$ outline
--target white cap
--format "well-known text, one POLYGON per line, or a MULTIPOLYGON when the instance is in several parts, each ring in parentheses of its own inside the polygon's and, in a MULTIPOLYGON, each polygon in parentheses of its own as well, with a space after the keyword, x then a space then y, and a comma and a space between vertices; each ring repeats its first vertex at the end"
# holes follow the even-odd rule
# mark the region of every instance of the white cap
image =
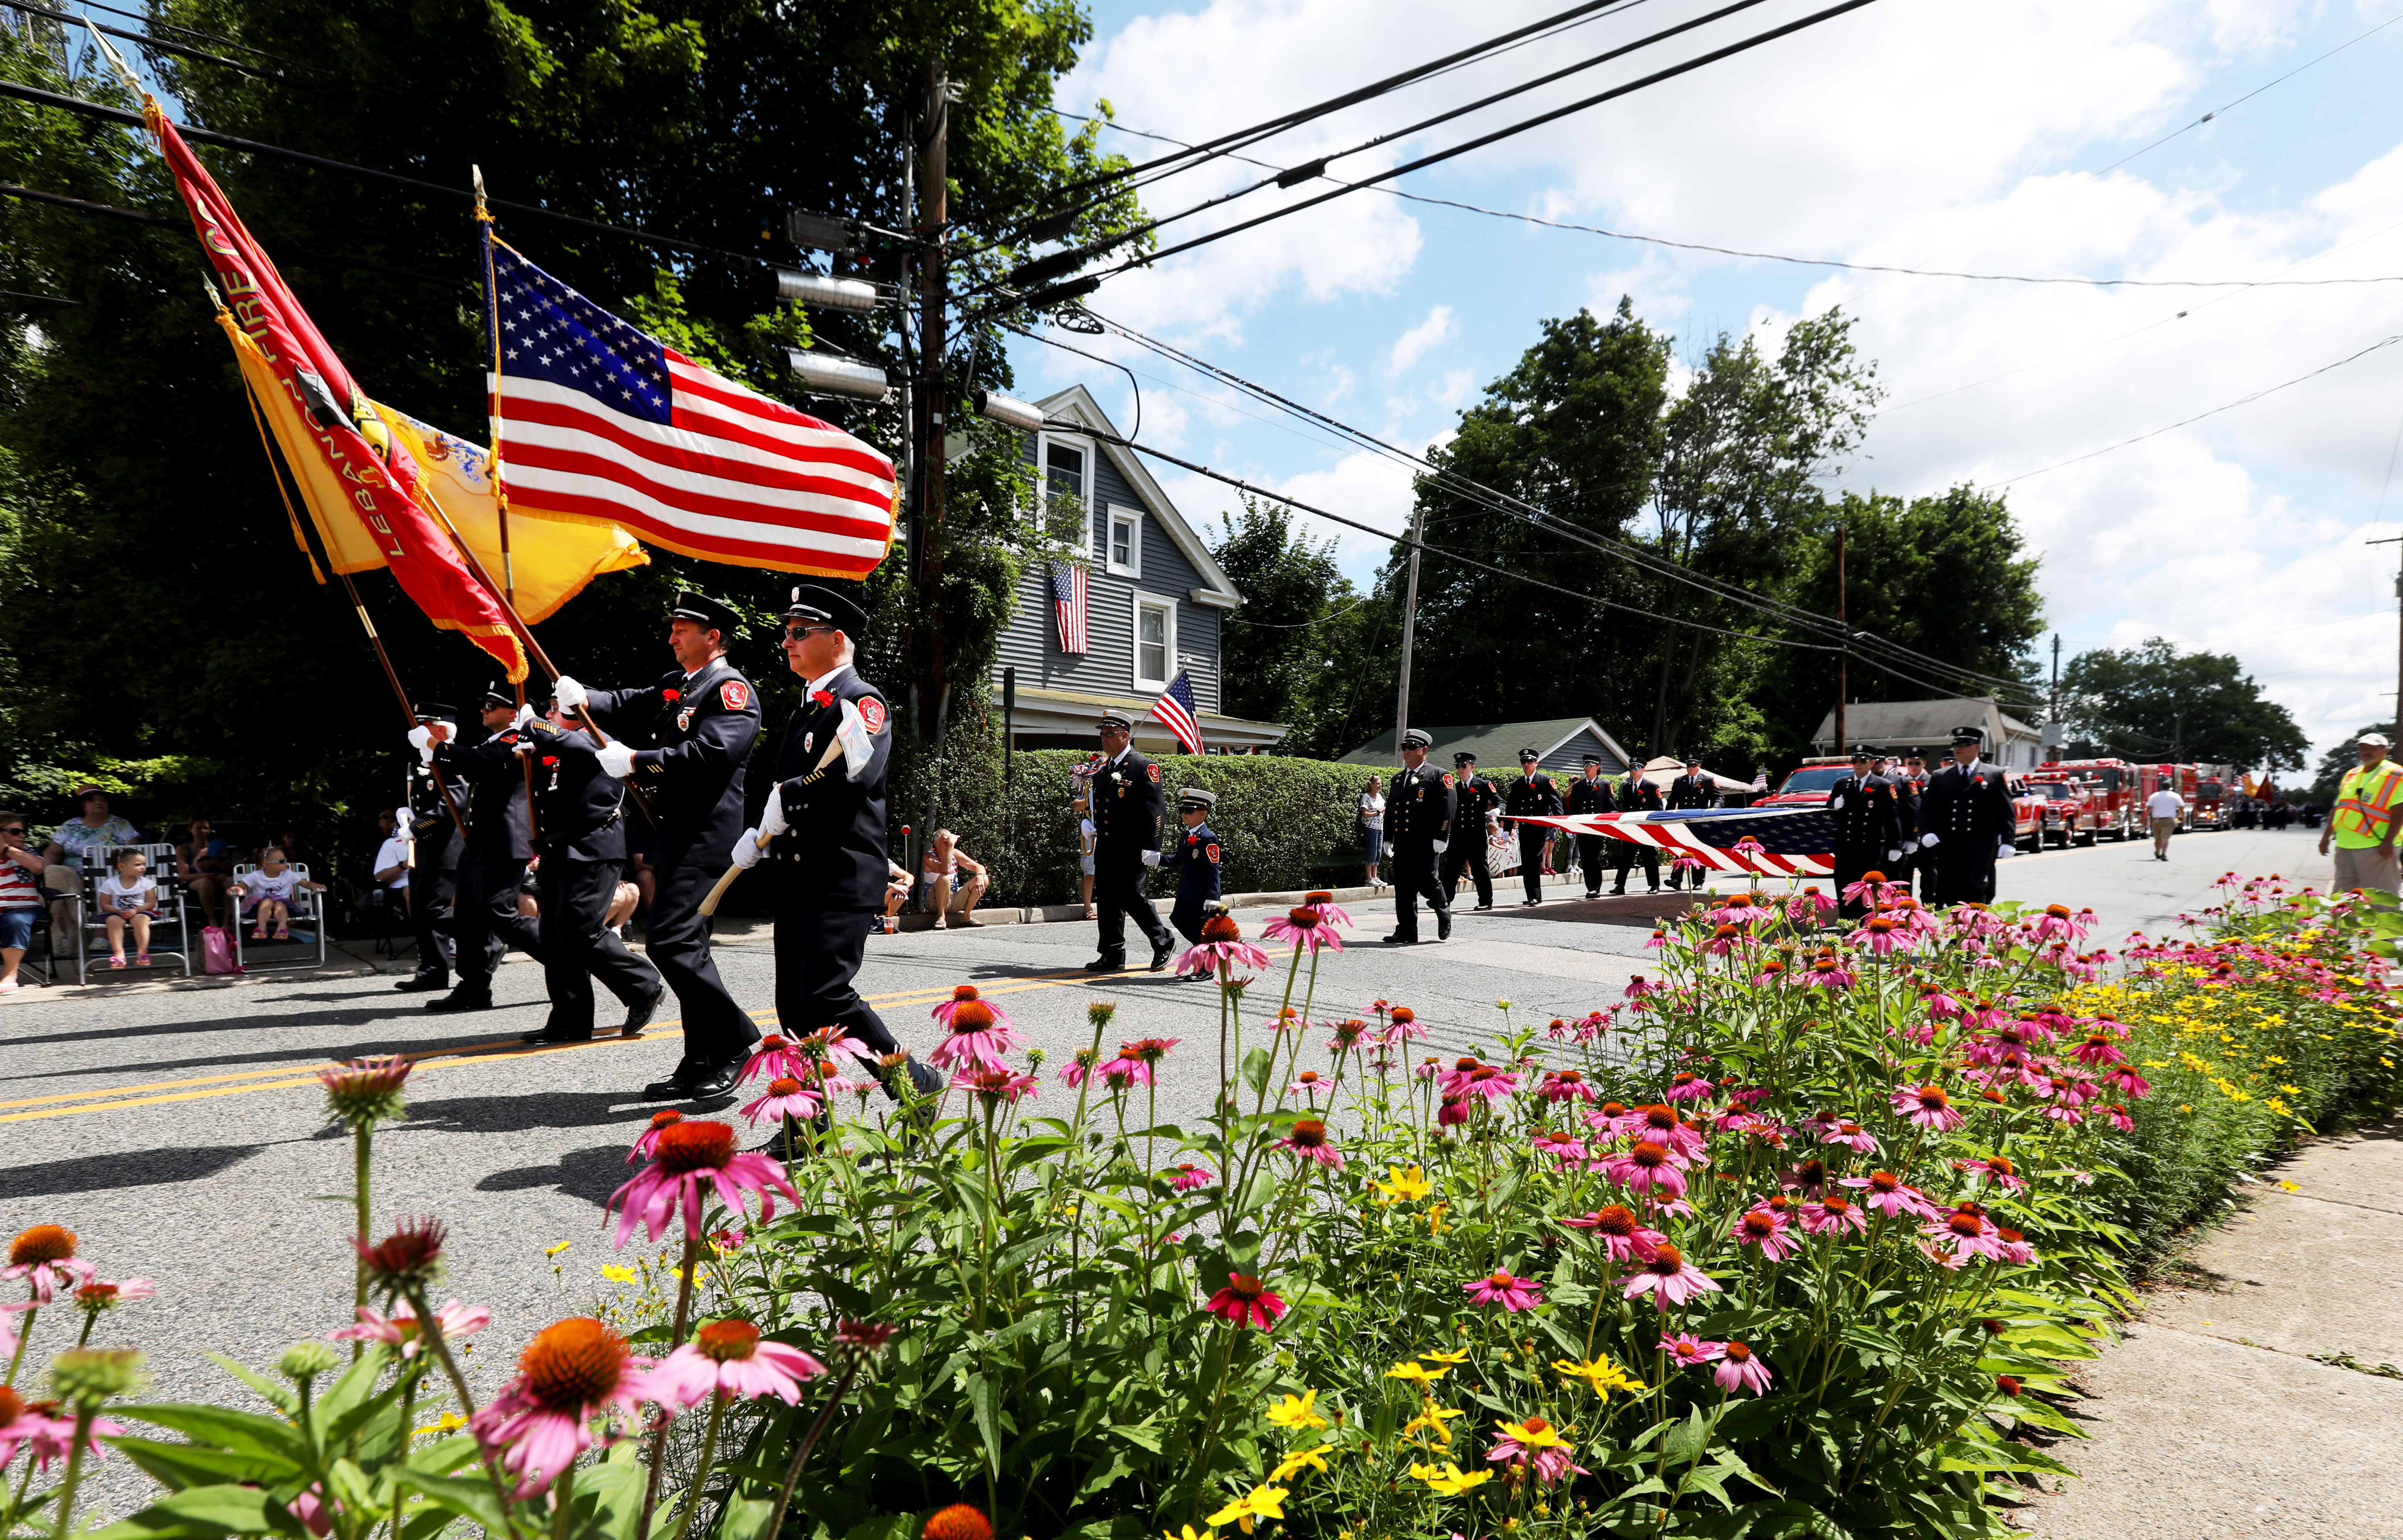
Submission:
POLYGON ((2355 741, 2358 745, 2370 745, 2383 748, 2392 746, 2389 738, 2382 733, 2369 732, 2362 735, 2355 741))

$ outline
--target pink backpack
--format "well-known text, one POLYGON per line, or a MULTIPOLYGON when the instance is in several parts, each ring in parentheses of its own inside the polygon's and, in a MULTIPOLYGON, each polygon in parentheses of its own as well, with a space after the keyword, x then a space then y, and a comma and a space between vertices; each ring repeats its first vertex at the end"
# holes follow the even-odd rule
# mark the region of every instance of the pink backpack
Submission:
POLYGON ((235 949, 229 932, 221 926, 207 926, 202 932, 204 972, 211 975, 242 973, 243 969, 235 958, 235 949))

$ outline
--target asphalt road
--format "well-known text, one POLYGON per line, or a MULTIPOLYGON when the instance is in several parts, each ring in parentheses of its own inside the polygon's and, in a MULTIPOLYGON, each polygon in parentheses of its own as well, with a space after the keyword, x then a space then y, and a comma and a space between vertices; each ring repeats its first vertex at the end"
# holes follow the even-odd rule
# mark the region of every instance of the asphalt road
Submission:
MULTIPOLYGON (((325 1126, 313 1069, 326 1061, 396 1050, 418 1055, 408 1122, 378 1135, 377 1227, 403 1214, 438 1214, 451 1225, 449 1293, 494 1311, 480 1378, 499 1375, 532 1331, 609 1290, 598 1269, 612 1258, 603 1205, 627 1173, 622 1158, 655 1107, 638 1093, 679 1057, 679 1032, 664 1020, 639 1040, 529 1050, 515 1041, 544 1018, 540 971, 519 958, 500 971, 497 1009, 465 1018, 429 1015, 393 988, 395 970, 264 978, 82 992, 27 990, 0 1005, 0 1234, 46 1221, 69 1226, 106 1278, 152 1278, 160 1295, 108 1320, 99 1337, 146 1348, 163 1398, 240 1393, 208 1352, 266 1366, 287 1342, 344 1324, 351 1286, 346 1140, 325 1126), (553 1266, 545 1247, 572 1242, 553 1266)), ((1384 947, 1390 900, 1356 903, 1355 944, 1322 963, 1313 1018, 1362 1014, 1374 997, 1410 1005, 1432 1028, 1431 1051, 1457 1051, 1502 1026, 1501 999, 1519 1021, 1581 1013, 1617 998, 1630 973, 1645 970, 1644 927, 1620 905, 1604 924, 1580 902, 1520 911, 1506 894, 1504 909, 1462 917, 1453 941, 1440 946, 1384 947)), ((1089 1040, 1088 1002, 1117 1000, 1116 1036, 1177 1036, 1192 1071, 1164 1076, 1161 1115, 1190 1119, 1208 1104, 1218 1010, 1208 986, 1139 974, 1094 979, 1077 971, 1094 949, 1089 923, 874 937, 861 983, 903 1042, 923 1050, 938 1036, 927 1011, 963 980, 991 992, 1055 1070, 1089 1040)), ((2326 874, 2304 832, 2181 836, 2167 865, 2135 843, 2020 857, 2002 867, 2003 896, 2093 905, 2112 939, 2209 902, 2209 882, 2225 869, 2326 874)), ((737 996, 769 1023, 773 966, 764 928, 723 939, 719 965, 737 996)), ((117 1507, 134 1491, 121 1467, 103 1489, 117 1507)), ((1264 982, 1252 1000, 1254 1021, 1269 1019, 1276 1002, 1264 982)), ((35 1353, 61 1345, 52 1317, 35 1353)))

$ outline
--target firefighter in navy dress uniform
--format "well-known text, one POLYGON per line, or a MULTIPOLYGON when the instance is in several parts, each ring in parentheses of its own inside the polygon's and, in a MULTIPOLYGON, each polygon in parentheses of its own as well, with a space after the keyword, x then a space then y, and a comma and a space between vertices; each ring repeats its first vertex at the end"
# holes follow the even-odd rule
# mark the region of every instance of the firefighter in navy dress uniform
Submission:
POLYGON ((1174 939, 1143 890, 1146 870, 1161 862, 1160 841, 1166 809, 1160 767, 1131 747, 1132 717, 1112 708, 1103 713, 1097 724, 1102 758, 1088 779, 1095 841, 1095 898, 1098 909, 1099 956, 1084 967, 1090 973, 1116 972, 1126 967, 1125 920, 1131 915, 1152 948, 1150 971, 1165 970, 1174 939))
MULTIPOLYGON (((1218 794, 1202 788, 1187 788, 1179 792, 1176 809, 1183 829, 1172 859, 1177 881, 1175 900, 1170 915, 1171 925, 1190 944, 1199 944, 1209 907, 1221 897, 1223 849, 1218 836, 1207 824, 1218 794)), ((1207 981, 1209 974, 1195 976, 1207 981)))
POLYGON ((533 713, 516 704, 513 692, 495 684, 481 698, 481 716, 489 736, 475 745, 463 747, 443 722, 414 728, 409 738, 421 751, 422 762, 436 773, 465 778, 470 787, 467 840, 457 868, 451 927, 457 983, 451 992, 424 1003, 428 1011, 450 1012, 491 1008, 493 975, 511 945, 541 961, 543 952, 536 923, 518 911, 518 891, 531 855, 526 777, 513 750, 533 713))
POLYGON ((524 1038, 531 1043, 589 1042, 594 1035, 594 981, 599 980, 631 1013, 645 1012, 661 994, 663 983, 656 969, 632 953, 616 932, 604 924, 627 859, 623 784, 603 770, 593 740, 569 721, 554 705, 550 716, 529 723, 514 749, 533 764, 538 923, 550 1009, 545 1027, 524 1038))
MULTIPOLYGON (((1393 860, 1396 929, 1385 938, 1389 943, 1412 944, 1420 940, 1416 901, 1424 895, 1436 915, 1438 941, 1449 939, 1452 928, 1447 883, 1438 881, 1436 863, 1452 839, 1457 806, 1453 778, 1425 763, 1432 738, 1421 729, 1406 729, 1399 742, 1403 769, 1394 778, 1385 813, 1388 853, 1393 860)), ((1484 836, 1481 823, 1464 836, 1481 844, 1484 836)))
MULTIPOLYGON (((650 687, 593 692, 565 674, 554 686, 554 700, 570 715, 587 708, 612 741, 595 750, 602 766, 646 794, 659 822, 646 855, 656 876, 645 950, 681 1006, 685 1052, 673 1075, 644 1089, 646 1099, 706 1098, 730 1091, 759 1031, 729 992, 712 959, 710 923, 698 906, 730 862, 734 840, 744 827, 743 767, 760 729, 757 689, 725 657, 739 618, 723 602, 689 590, 678 592, 671 611, 668 641, 677 665, 650 687)), ((629 1034, 645 1023, 629 1017, 629 1034)))
MULTIPOLYGON (((748 868, 765 855, 775 876, 775 998, 779 1028, 795 1040, 832 1026, 859 1040, 881 1058, 906 1050, 854 987, 868 937, 882 922, 890 871, 887 786, 895 734, 889 703, 853 666, 856 641, 866 631, 867 614, 851 597, 820 584, 801 584, 792 590, 783 642, 789 669, 807 683, 807 696, 786 722, 773 758, 775 779, 756 828, 744 830, 733 844, 732 864, 748 868)), ((941 1074, 911 1058, 906 1064, 918 1093, 932 1097, 944 1088, 941 1074)), ((899 1099, 898 1084, 887 1071, 887 1093, 899 1099)))
MULTIPOLYGON (((1673 782, 1666 798, 1666 810, 1710 809, 1718 806, 1719 797, 1715 784, 1704 771, 1700 759, 1690 757, 1686 760, 1686 773, 1673 782)), ((1687 873, 1678 870, 1673 866, 1669 884, 1673 891, 1686 885, 1687 873)), ((1692 889, 1700 890, 1704 877, 1700 869, 1690 873, 1692 889)))
POLYGON ((1922 800, 1919 837, 1922 848, 1934 850, 1936 860, 1934 893, 1923 892, 1923 900, 1934 907, 1992 902, 1995 889, 1995 864, 2000 847, 2012 843, 2016 823, 2004 770, 1979 758, 1984 735, 1980 728, 1966 727, 1952 731, 1953 762, 1936 771, 1922 800))
MULTIPOLYGON (((1859 881, 1868 870, 1883 870, 1899 862, 1902 841, 1916 835, 1905 832, 1899 791, 1890 780, 1876 773, 1877 751, 1861 745, 1851 753, 1852 770, 1832 785, 1826 805, 1833 814, 1833 880, 1838 895, 1859 881)), ((1867 906, 1858 899, 1842 902, 1840 912, 1843 918, 1858 920, 1867 913, 1867 906)))
POLYGON ((1493 908, 1493 887, 1487 840, 1488 814, 1501 806, 1502 798, 1492 784, 1479 776, 1474 753, 1455 753, 1452 783, 1454 792, 1454 823, 1462 835, 1442 856, 1441 880, 1448 910, 1464 867, 1473 880, 1479 911, 1493 908))
POLYGON ((1563 799, 1556 782, 1539 768, 1539 753, 1532 747, 1521 751, 1521 774, 1508 787, 1505 803, 1505 826, 1516 828, 1520 852, 1520 867, 1525 896, 1521 907, 1532 907, 1541 903, 1541 882, 1546 852, 1556 830, 1549 825, 1518 823, 1526 816, 1559 816, 1563 811, 1563 799))
MULTIPOLYGON (((1601 776, 1602 758, 1598 754, 1588 753, 1583 756, 1583 776, 1569 786, 1565 809, 1570 815, 1608 814, 1615 811, 1612 788, 1601 776)), ((1604 851, 1609 842, 1603 835, 1577 834, 1576 848, 1588 898, 1600 897, 1604 864, 1604 851)))
MULTIPOLYGON (((413 766, 410 779, 409 828, 414 848, 409 881, 410 913, 417 947, 416 972, 394 987, 406 992, 447 992, 450 986, 449 931, 462 843, 451 807, 464 819, 469 805, 469 789, 465 782, 450 777, 451 802, 445 802, 436 770, 428 764, 413 766)), ((425 701, 415 705, 414 715, 421 728, 441 722, 448 728, 456 717, 452 706, 425 701)))
POLYGON ((1915 749, 1909 751, 1890 774, 1899 798, 1903 840, 1901 859, 1888 869, 1888 874, 1905 894, 1910 891, 1915 871, 1920 874, 1920 892, 1926 895, 1926 873, 1932 870, 1932 861, 1918 850, 1918 831, 1927 776, 1924 755, 1915 749))
MULTIPOLYGON (((1636 765, 1630 770, 1618 789, 1618 811, 1622 814, 1663 812, 1664 804, 1660 791, 1645 777, 1640 755, 1636 765)), ((1644 865, 1650 893, 1660 892, 1660 853, 1656 847, 1623 839, 1619 845, 1613 895, 1624 895, 1629 870, 1639 858, 1644 865)))

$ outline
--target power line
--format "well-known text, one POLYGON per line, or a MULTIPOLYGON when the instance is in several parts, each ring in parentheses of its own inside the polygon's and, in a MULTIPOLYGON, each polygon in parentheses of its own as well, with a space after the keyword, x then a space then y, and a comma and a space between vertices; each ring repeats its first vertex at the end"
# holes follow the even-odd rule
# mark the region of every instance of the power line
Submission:
MULTIPOLYGON (((10 183, 0 183, 0 195, 59 207, 94 217, 109 217, 153 227, 190 229, 188 220, 88 201, 10 183)), ((439 277, 364 258, 329 254, 277 243, 278 251, 303 260, 382 272, 437 286, 457 288, 469 286, 469 280, 439 277)), ((80 302, 62 299, 55 302, 74 304, 80 302)), ((46 298, 53 297, 30 296, 25 298, 46 298)))
POLYGON ((46 17, 70 26, 81 23, 94 27, 97 31, 128 40, 148 49, 200 61, 285 85, 313 95, 326 96, 333 95, 326 89, 201 49, 160 39, 145 34, 103 24, 23 0, 0 0, 0 5, 32 15, 46 17))
POLYGON ((143 21, 146 27, 164 30, 204 40, 274 62, 286 67, 332 76, 340 73, 325 66, 308 63, 248 45, 228 35, 167 21, 143 13, 102 3, 98 0, 81 0, 86 7, 143 21))

